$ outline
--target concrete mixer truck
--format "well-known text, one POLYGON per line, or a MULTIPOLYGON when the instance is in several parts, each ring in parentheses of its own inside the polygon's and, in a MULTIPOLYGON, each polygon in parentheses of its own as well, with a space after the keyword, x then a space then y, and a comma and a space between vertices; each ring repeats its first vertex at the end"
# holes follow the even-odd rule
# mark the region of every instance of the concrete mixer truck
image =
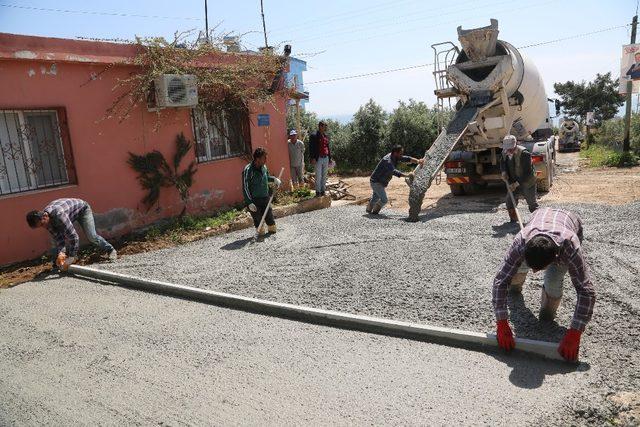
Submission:
POLYGON ((559 128, 558 141, 558 152, 573 150, 580 150, 581 141, 583 137, 578 124, 575 120, 565 119, 562 122, 559 128))
POLYGON ((434 74, 436 82, 435 93, 439 106, 444 107, 445 101, 455 99, 455 115, 426 152, 424 165, 415 169, 413 181, 409 183, 410 188, 409 203, 410 207, 409 220, 417 220, 425 193, 443 166, 451 191, 454 195, 471 194, 493 182, 501 182, 500 163, 502 139, 508 134, 515 135, 520 144, 531 150, 540 190, 548 190, 552 183, 553 173, 554 145, 547 98, 543 82, 534 64, 523 56, 513 45, 498 39, 498 21, 492 18, 490 26, 467 30, 457 29, 461 49, 451 42, 438 43, 432 46, 435 56, 434 74))

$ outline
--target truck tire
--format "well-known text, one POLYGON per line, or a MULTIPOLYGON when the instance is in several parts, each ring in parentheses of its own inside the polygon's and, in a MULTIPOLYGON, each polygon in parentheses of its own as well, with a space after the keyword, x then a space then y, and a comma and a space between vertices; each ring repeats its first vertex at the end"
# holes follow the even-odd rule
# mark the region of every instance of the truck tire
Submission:
POLYGON ((472 195, 476 194, 487 187, 486 183, 482 184, 474 182, 467 184, 463 184, 464 193, 468 195, 472 195))
POLYGON ((551 187, 553 183, 553 165, 552 163, 549 167, 549 171, 546 178, 544 180, 538 181, 537 185, 537 189, 542 192, 549 192, 551 187))
POLYGON ((461 196, 465 194, 465 192, 462 185, 458 184, 451 184, 449 185, 451 193, 451 194, 455 196, 461 196))

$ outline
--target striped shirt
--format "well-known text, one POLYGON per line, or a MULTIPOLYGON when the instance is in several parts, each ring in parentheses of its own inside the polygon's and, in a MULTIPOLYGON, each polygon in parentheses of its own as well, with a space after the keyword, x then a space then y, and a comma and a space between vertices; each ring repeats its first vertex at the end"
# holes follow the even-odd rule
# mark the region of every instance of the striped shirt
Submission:
POLYGON ((582 235, 582 223, 578 216, 568 211, 559 209, 543 208, 536 210, 530 222, 515 238, 494 280, 492 295, 492 302, 497 320, 508 319, 507 299, 508 289, 512 279, 524 259, 524 251, 526 243, 535 236, 544 235, 552 239, 560 249, 556 262, 567 266, 573 284, 577 293, 577 302, 571 324, 571 328, 583 331, 591 318, 595 301, 595 291, 585 261, 581 247, 582 235))
POLYGON ((70 198, 64 198, 55 200, 48 204, 43 211, 49 215, 50 221, 47 229, 53 237, 58 251, 59 252, 67 247, 66 254, 72 257, 76 257, 79 247, 79 237, 73 225, 73 224, 85 210, 88 206, 87 202, 80 199, 70 198))

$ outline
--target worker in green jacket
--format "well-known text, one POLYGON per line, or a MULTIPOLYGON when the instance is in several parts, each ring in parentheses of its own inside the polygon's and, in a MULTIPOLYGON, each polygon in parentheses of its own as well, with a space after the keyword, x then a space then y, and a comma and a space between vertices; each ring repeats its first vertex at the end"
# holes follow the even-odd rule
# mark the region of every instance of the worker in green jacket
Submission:
MULTIPOLYGON (((269 175, 266 165, 267 156, 267 152, 263 147, 258 147, 253 154, 253 161, 246 165, 242 173, 242 184, 244 201, 253 219, 258 235, 265 235, 267 231, 265 230, 264 225, 259 229, 260 223, 269 201, 269 182, 273 182, 278 188, 281 184, 281 180, 276 177, 269 175)), ((276 233, 276 226, 271 207, 269 207, 265 219, 269 233, 276 233)))

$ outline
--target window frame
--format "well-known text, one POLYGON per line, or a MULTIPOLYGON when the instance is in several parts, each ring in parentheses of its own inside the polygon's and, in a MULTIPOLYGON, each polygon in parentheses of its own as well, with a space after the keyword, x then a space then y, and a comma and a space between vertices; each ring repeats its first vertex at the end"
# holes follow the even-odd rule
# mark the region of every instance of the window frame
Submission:
POLYGON ((210 141, 214 133, 220 133, 219 129, 212 129, 209 117, 209 113, 205 110, 197 108, 193 108, 191 113, 192 129, 195 138, 194 151, 197 164, 204 164, 235 158, 243 158, 250 154, 251 148, 250 128, 249 113, 241 113, 243 116, 239 121, 240 125, 236 132, 242 140, 243 149, 239 152, 232 152, 232 142, 229 136, 230 134, 229 111, 223 110, 217 114, 222 114, 222 122, 224 129, 221 136, 223 140, 226 154, 218 156, 212 155, 210 141), (199 113, 204 119, 204 129, 206 133, 205 137, 206 141, 200 141, 200 128, 198 124, 198 117, 199 113), (203 156, 199 155, 198 148, 199 143, 203 146, 205 153, 203 156))
MULTIPOLYGON (((31 167, 23 159, 23 166, 28 182, 23 185, 19 181, 16 189, 9 183, 9 191, 5 193, 0 190, 0 197, 12 196, 59 187, 76 183, 76 177, 67 125, 65 109, 61 107, 27 108, 0 108, 0 115, 4 116, 5 124, 9 135, 8 123, 5 122, 8 114, 15 114, 16 118, 19 143, 24 157, 29 162, 33 162, 34 158, 31 141, 26 133, 27 125, 26 115, 30 113, 46 113, 51 114, 55 121, 51 129, 56 138, 61 154, 58 160, 58 170, 65 173, 66 179, 59 180, 53 179, 53 173, 51 180, 44 179, 48 182, 42 185, 38 185, 38 172, 31 167)), ((4 159, 3 153, 3 165, 7 166, 4 159)))

